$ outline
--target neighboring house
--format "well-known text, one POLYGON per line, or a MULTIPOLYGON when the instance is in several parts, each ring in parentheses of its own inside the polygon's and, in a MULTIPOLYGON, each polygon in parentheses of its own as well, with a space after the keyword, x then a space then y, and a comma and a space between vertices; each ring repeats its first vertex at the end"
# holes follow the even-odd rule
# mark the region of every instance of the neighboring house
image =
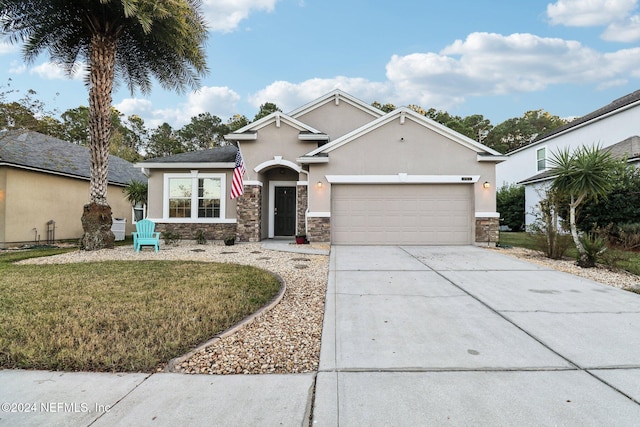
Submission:
MULTIPOLYGON (((639 90, 620 98, 601 108, 575 120, 538 138, 531 144, 507 154, 508 160, 498 165, 496 169, 498 186, 522 183, 525 187, 525 222, 528 226, 536 220, 538 203, 544 196, 546 187, 551 178, 546 172, 550 167, 549 159, 553 158, 553 154, 565 149, 572 151, 582 146, 598 146, 605 148, 620 144, 616 150, 624 150, 628 141, 637 141, 637 137, 640 133, 640 90, 639 90)), ((627 151, 628 157, 632 158, 632 153, 627 151)))
POLYGON ((203 230, 209 238, 218 239, 234 233, 242 242, 306 234, 309 240, 345 244, 465 244, 496 242, 499 215, 495 210, 495 164, 505 159, 501 154, 406 108, 385 113, 341 91, 336 90, 288 114, 275 112, 224 137, 232 144, 220 148, 148 160, 138 163, 149 179, 148 217, 156 222, 160 230, 174 230, 191 239, 197 230, 203 230), (240 148, 247 171, 244 177, 244 195, 232 200, 229 196, 237 144, 240 148))
MULTIPOLYGON (((31 131, 0 132, 0 247, 40 241, 79 239, 83 233, 81 220, 83 209, 89 198, 90 160, 88 148, 31 131)), ((146 182, 146 177, 130 163, 118 157, 110 156, 109 171, 108 200, 115 218, 127 218, 127 232, 133 231, 131 204, 126 199, 122 189, 133 179, 146 182)))
MULTIPOLYGON (((547 170, 518 183, 525 186, 525 197, 527 205, 527 215, 528 219, 527 226, 536 220, 535 214, 537 211, 537 204, 551 184, 553 177, 552 173, 547 170), (527 203, 535 203, 535 205, 530 205, 527 203)), ((603 148, 603 151, 609 152, 613 158, 626 160, 627 162, 640 168, 640 136, 634 136, 616 144, 603 148)))

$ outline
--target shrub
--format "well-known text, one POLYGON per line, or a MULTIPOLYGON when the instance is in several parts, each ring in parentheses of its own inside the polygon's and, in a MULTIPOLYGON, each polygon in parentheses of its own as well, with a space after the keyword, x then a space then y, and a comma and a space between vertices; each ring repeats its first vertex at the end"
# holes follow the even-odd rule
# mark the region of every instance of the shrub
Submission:
POLYGON ((182 236, 178 233, 173 231, 172 229, 169 229, 162 233, 162 237, 166 245, 167 244, 176 244, 176 245, 182 240, 182 236))
POLYGON ((630 253, 623 250, 618 250, 613 248, 609 248, 598 257, 598 261, 606 266, 611 270, 623 269, 624 264, 629 262, 631 258, 630 253))
POLYGON ((640 223, 628 223, 626 224, 619 224, 617 227, 617 235, 616 244, 625 250, 635 250, 640 249, 640 223))
POLYGON ((628 166, 618 169, 612 174, 613 188, 605 198, 601 198, 584 205, 578 214, 577 221, 579 228, 585 231, 592 231, 598 227, 602 227, 610 224, 614 224, 614 229, 622 224, 635 223, 640 223, 640 190, 640 168, 628 166))
POLYGON ((500 224, 507 226, 513 231, 519 231, 523 229, 525 218, 525 191, 524 186, 516 185, 511 185, 507 186, 504 186, 498 190, 496 197, 497 197, 497 209, 500 214, 500 224))
POLYGON ((573 241, 571 236, 569 234, 553 233, 554 232, 549 233, 542 231, 535 231, 535 226, 532 226, 532 230, 529 234, 531 235, 536 250, 543 252, 546 257, 552 259, 562 259, 565 255, 567 251, 572 245, 573 241))
POLYGON ((600 256, 607 250, 605 240, 598 232, 594 232, 590 233, 585 233, 579 238, 586 252, 585 257, 578 257, 578 266, 585 268, 590 268, 595 266, 600 256))
POLYGON ((539 202, 539 209, 535 213, 537 218, 535 222, 528 228, 537 250, 543 252, 548 258, 555 259, 561 259, 571 245, 572 239, 570 235, 562 232, 558 215, 558 203, 560 199, 557 193, 553 191, 547 191, 547 197, 539 202))
POLYGON ((204 230, 198 229, 195 233, 195 239, 197 244, 205 244, 208 242, 207 241, 204 230))

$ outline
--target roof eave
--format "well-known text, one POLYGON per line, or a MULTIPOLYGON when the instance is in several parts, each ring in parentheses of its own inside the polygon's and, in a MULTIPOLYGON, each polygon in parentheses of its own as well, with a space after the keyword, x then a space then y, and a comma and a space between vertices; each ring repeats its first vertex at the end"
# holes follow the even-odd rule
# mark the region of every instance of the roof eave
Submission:
POLYGON ((298 137, 299 140, 306 141, 328 141, 330 137, 326 134, 316 134, 304 133, 300 133, 298 137))
POLYGON ((329 163, 329 157, 327 156, 304 156, 296 158, 296 162, 300 164, 314 164, 329 163))
MULTIPOLYGON (((65 177, 74 179, 78 179, 86 181, 90 181, 90 177, 82 175, 40 168, 25 165, 3 161, 0 161, 0 166, 14 167, 14 168, 26 170, 34 172, 65 177)), ((119 181, 108 180, 108 184, 122 187, 126 187, 128 183, 119 182, 119 181)))
MULTIPOLYGON (((556 132, 552 131, 535 140, 529 144, 508 153, 509 156, 546 142, 563 135, 609 117, 627 110, 633 108, 640 106, 640 100, 638 100, 625 105, 592 118, 583 122, 576 123, 575 125, 566 127, 566 128, 556 132)), ((576 121, 581 120, 578 117, 576 121)), ((591 112, 586 115, 592 114, 591 112)))
POLYGON ((253 133, 233 133, 225 135, 224 134, 224 139, 227 140, 232 140, 237 141, 241 140, 248 141, 253 140, 257 140, 257 133, 255 132, 253 133))
POLYGON ((546 177, 533 178, 533 177, 517 182, 517 184, 522 185, 532 184, 542 182, 548 181, 553 179, 557 176, 544 176, 546 177))
POLYGON ((147 163, 141 162, 133 165, 134 167, 144 169, 232 169, 236 166, 234 162, 188 162, 162 163, 164 162, 147 163))
POLYGON ((478 154, 477 157, 477 161, 480 162, 489 162, 500 163, 505 161, 508 160, 508 156, 504 155, 494 155, 478 154))

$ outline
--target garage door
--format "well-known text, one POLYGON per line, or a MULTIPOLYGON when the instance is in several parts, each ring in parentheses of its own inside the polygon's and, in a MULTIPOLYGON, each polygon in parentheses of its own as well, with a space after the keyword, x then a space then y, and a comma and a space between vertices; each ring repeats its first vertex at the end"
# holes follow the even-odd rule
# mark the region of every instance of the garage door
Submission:
POLYGON ((472 185, 423 184, 419 185, 369 185, 336 184, 332 186, 332 213, 331 222, 332 244, 388 244, 433 245, 450 244, 459 245, 472 243, 472 222, 474 217, 472 185))

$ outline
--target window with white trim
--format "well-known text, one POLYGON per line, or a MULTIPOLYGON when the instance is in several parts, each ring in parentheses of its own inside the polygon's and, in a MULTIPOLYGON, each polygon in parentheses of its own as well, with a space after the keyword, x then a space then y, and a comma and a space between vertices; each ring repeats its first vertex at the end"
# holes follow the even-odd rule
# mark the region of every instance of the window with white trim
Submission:
POLYGON ((546 147, 542 147, 544 148, 541 148, 536 151, 537 161, 537 171, 542 171, 546 170, 546 147))
POLYGON ((165 174, 164 208, 163 212, 165 218, 173 219, 202 220, 224 219, 225 183, 225 174, 199 173, 193 170, 191 174, 165 174))

